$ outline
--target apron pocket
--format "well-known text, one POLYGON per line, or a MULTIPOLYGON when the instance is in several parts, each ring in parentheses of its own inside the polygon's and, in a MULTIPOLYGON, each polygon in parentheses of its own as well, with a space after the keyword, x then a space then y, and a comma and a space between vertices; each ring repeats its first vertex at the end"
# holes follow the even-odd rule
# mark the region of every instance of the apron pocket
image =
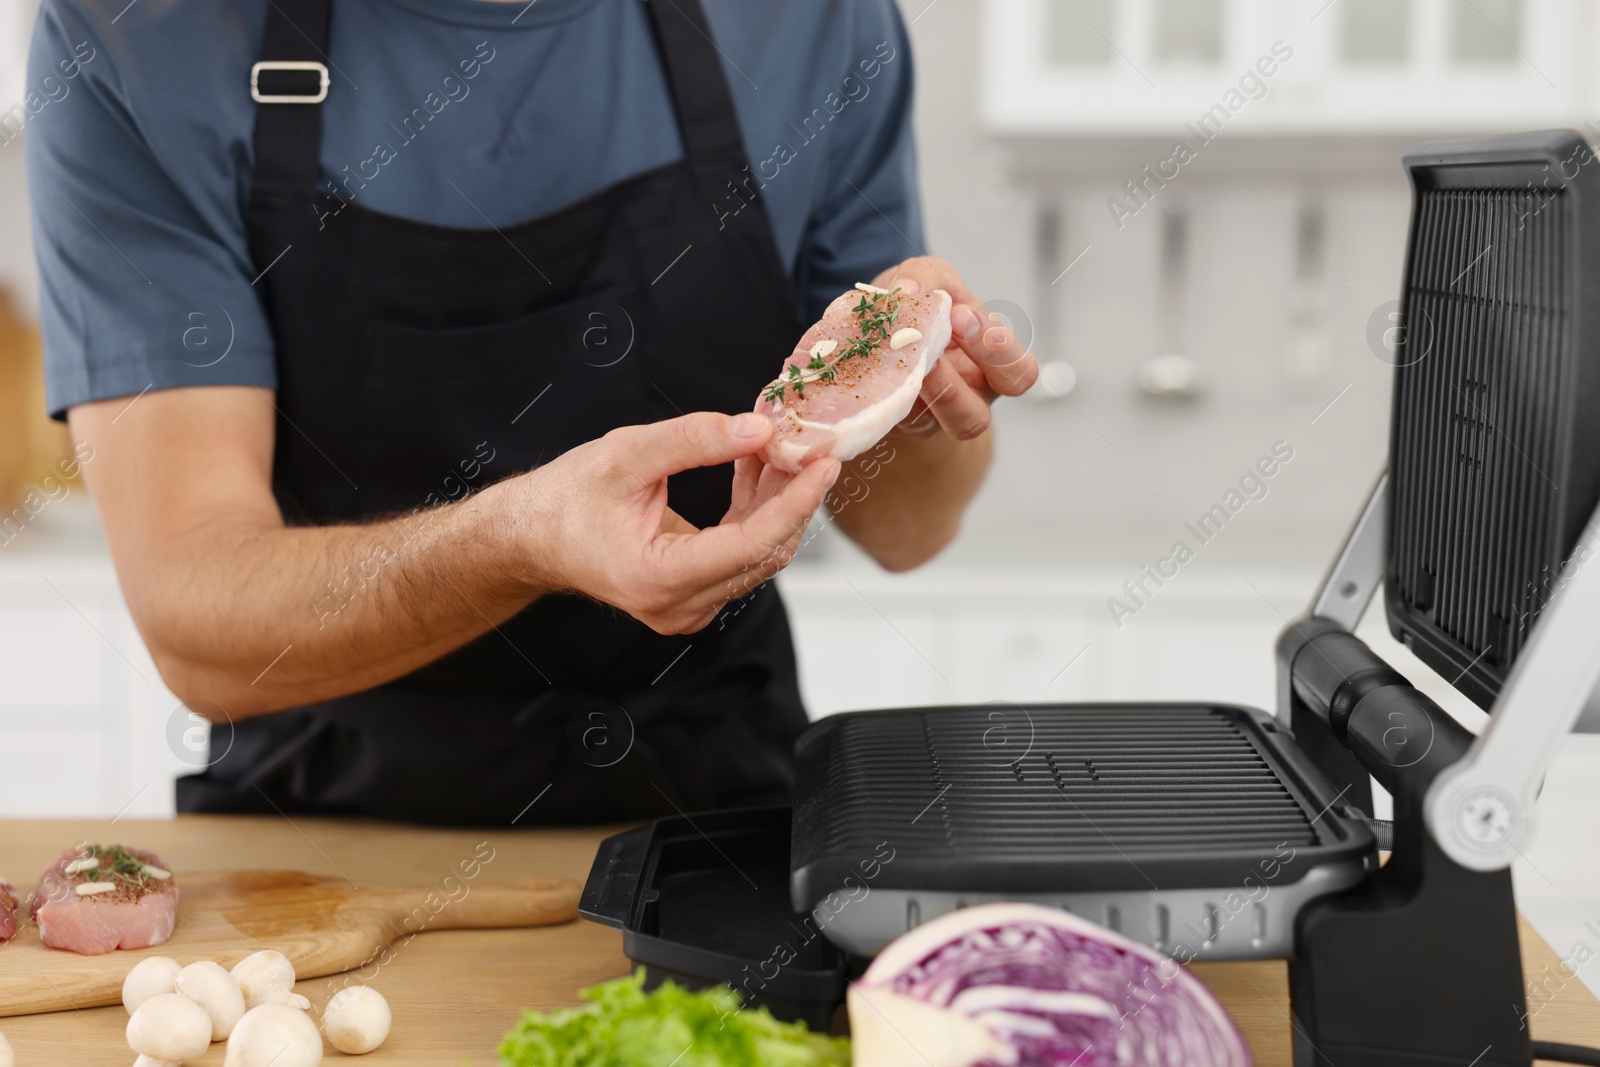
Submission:
POLYGON ((578 298, 513 320, 479 326, 435 328, 379 321, 365 327, 361 355, 361 380, 356 401, 362 458, 361 493, 381 511, 453 500, 470 490, 549 460, 622 424, 641 396, 643 369, 637 354, 628 290, 578 298))

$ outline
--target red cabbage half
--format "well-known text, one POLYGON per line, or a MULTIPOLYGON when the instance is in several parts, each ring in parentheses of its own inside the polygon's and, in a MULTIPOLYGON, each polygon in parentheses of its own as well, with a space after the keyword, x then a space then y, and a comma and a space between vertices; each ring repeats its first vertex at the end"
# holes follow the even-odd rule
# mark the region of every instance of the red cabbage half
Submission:
POLYGON ((848 1004, 857 1067, 1106 1067, 1128 1065, 1174 1067, 1250 1067, 1251 1055, 1239 1032, 1208 989, 1174 960, 1058 909, 1034 905, 997 903, 958 910, 922 925, 888 945, 851 989, 848 1004))

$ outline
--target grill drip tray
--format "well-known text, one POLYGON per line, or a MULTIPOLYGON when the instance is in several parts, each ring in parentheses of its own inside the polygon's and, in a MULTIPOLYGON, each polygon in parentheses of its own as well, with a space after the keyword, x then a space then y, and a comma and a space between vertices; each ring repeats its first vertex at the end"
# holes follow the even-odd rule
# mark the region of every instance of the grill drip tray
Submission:
POLYGON ((1208 705, 991 705, 851 713, 822 720, 801 739, 792 835, 791 904, 811 916, 828 939, 854 954, 869 955, 917 923, 956 908, 996 899, 1057 905, 1184 960, 1286 957, 1292 953, 1294 917, 1304 901, 1355 885, 1376 857, 1374 838, 1364 821, 1342 807, 1334 791, 1272 718, 1246 708, 1208 705))

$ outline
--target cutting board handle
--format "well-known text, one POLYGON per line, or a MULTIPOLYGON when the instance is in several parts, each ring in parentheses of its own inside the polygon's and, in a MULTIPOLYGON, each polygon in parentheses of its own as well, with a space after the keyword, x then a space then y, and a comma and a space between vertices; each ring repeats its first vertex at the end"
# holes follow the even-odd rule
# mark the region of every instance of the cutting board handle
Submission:
POLYGON ((473 883, 467 886, 465 893, 451 898, 442 893, 421 890, 391 891, 387 896, 392 919, 412 931, 424 929, 473 929, 536 926, 567 922, 576 918, 580 891, 576 883, 566 878, 531 877, 508 881, 473 883))

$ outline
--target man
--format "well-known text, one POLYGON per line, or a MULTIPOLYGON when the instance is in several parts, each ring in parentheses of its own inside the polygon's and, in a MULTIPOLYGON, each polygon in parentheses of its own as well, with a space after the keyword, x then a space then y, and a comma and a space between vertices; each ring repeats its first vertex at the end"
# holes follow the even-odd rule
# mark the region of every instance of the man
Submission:
POLYGON ((989 461, 988 402, 1031 385, 1035 364, 943 261, 922 257, 910 130, 911 58, 892 0, 241 0, 237 3, 45 0, 33 44, 30 79, 74 59, 79 92, 28 131, 51 407, 94 454, 86 466, 130 609, 168 686, 215 725, 207 771, 179 782, 180 810, 341 812, 436 822, 597 820, 786 798, 793 742, 805 724, 783 604, 762 581, 787 562, 841 469, 829 458, 792 477, 755 459, 772 429, 748 410, 803 328, 830 298, 862 278, 952 292, 956 337, 909 419, 828 498, 840 528, 888 569, 916 567, 950 541, 989 461))

